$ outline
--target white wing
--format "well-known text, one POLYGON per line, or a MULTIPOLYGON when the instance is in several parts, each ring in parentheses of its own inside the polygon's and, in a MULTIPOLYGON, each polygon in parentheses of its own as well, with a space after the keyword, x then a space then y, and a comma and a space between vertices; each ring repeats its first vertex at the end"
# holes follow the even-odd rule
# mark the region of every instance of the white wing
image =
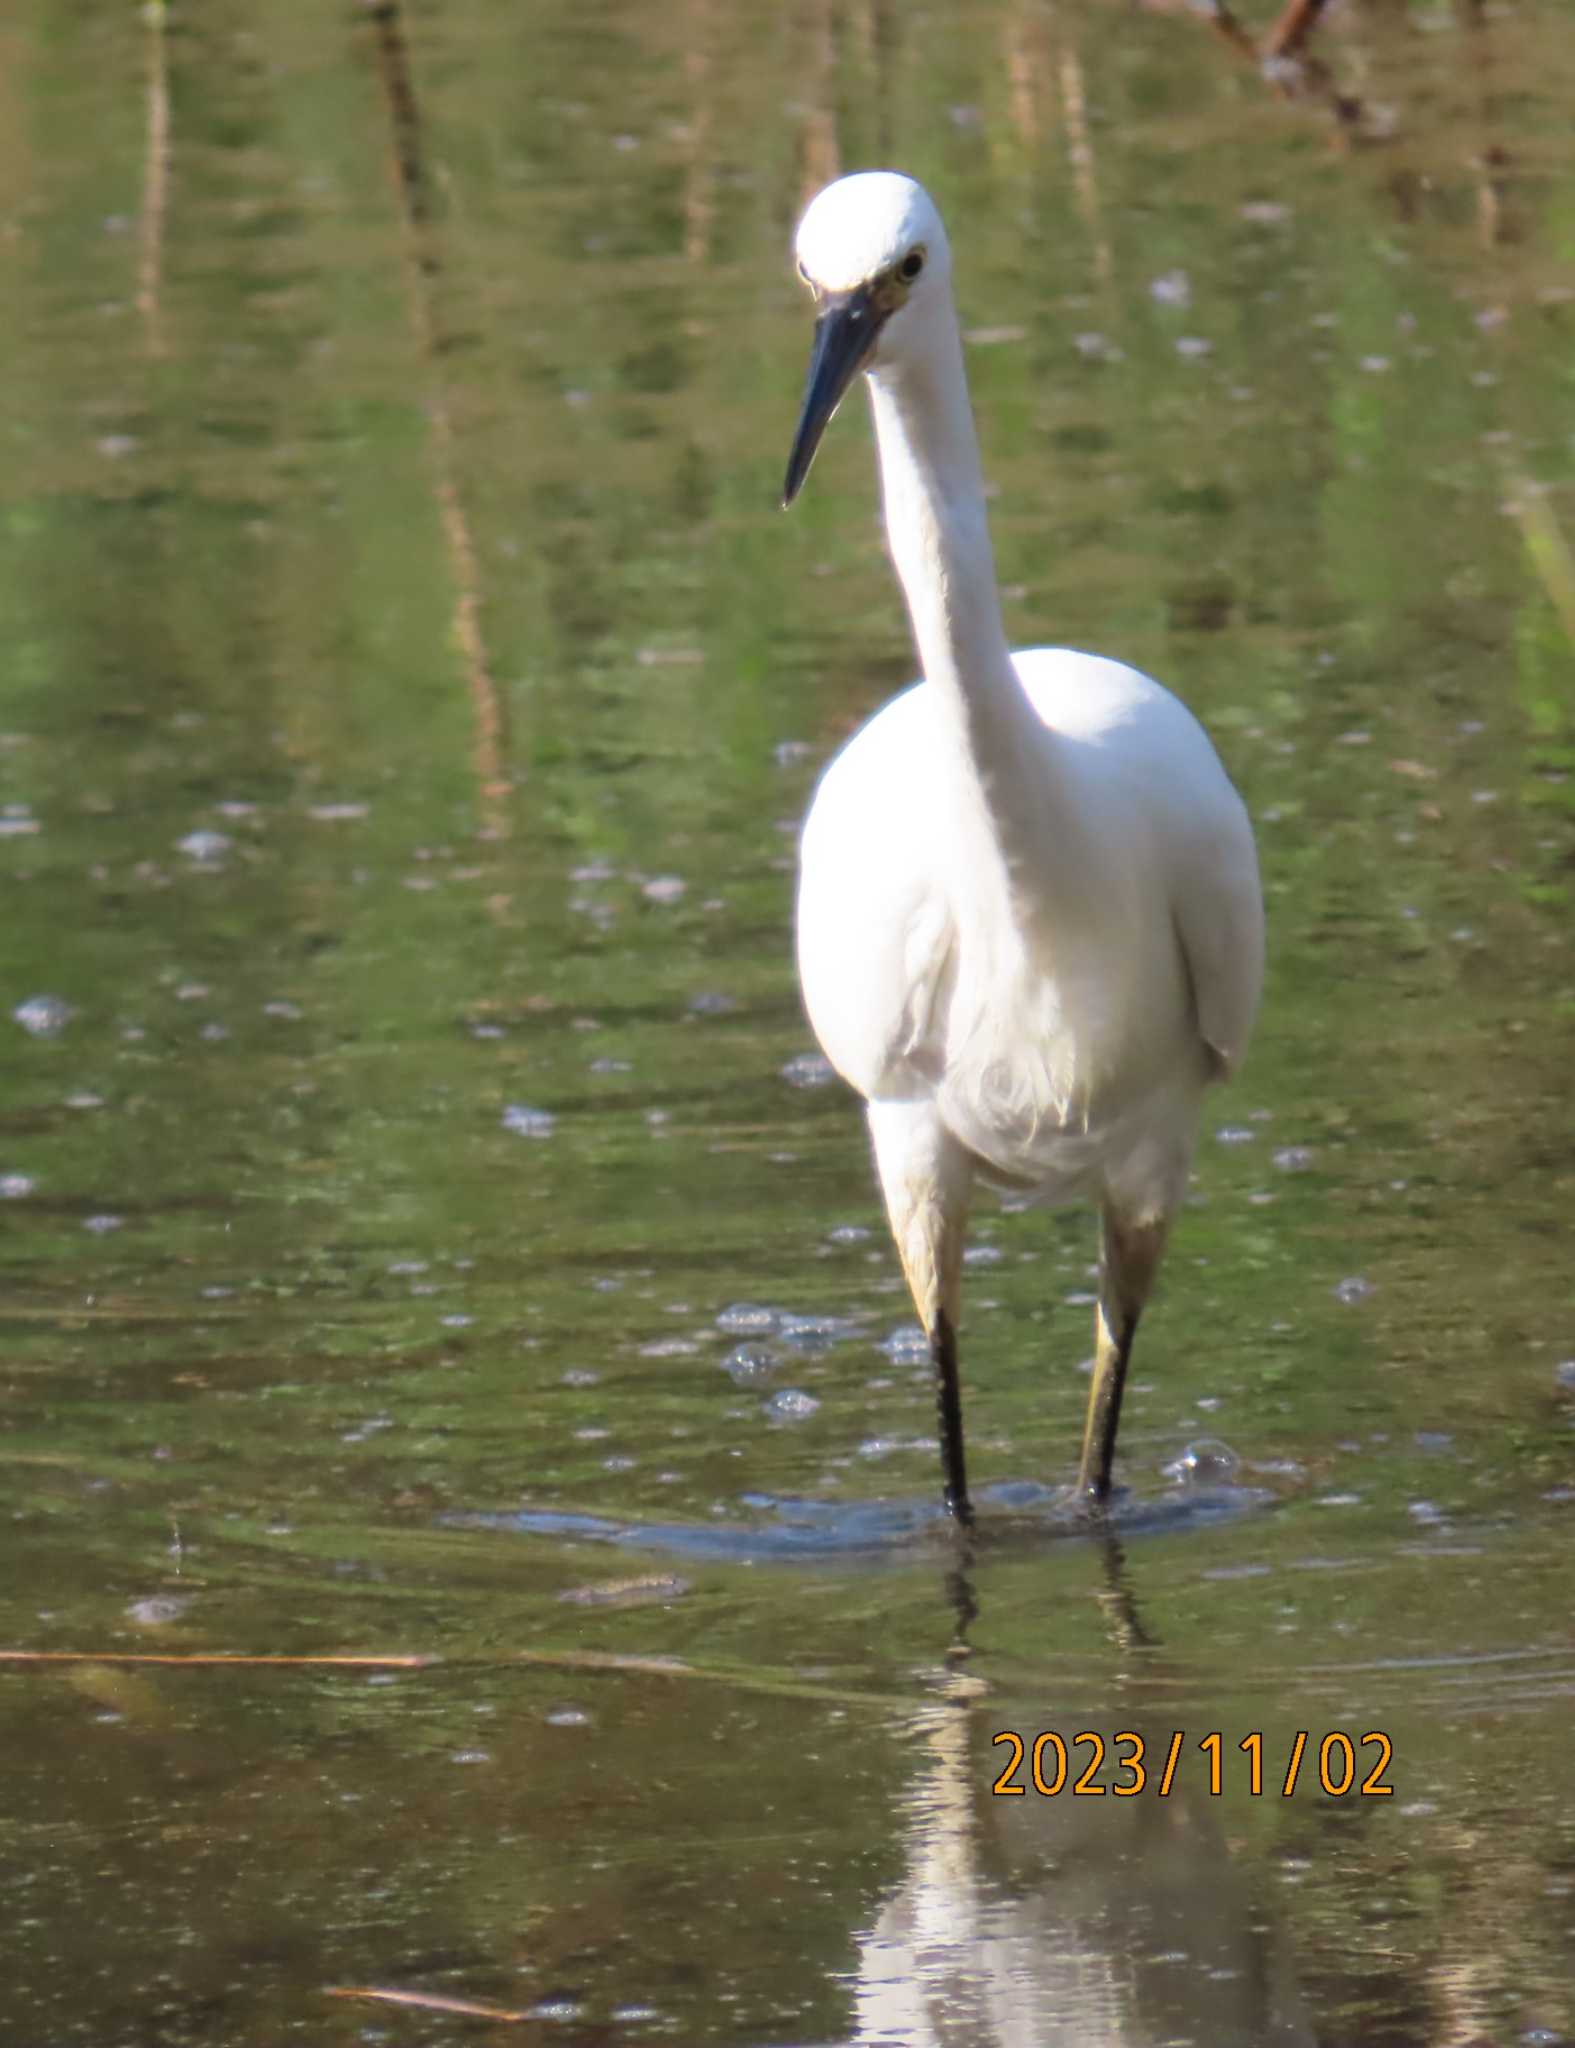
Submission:
POLYGON ((1199 1028, 1223 1078, 1234 1071, 1245 1052, 1261 990, 1264 949, 1263 910, 1254 842, 1246 814, 1238 799, 1234 820, 1220 819, 1220 830, 1194 850, 1173 900, 1176 929, 1191 979, 1199 1028))

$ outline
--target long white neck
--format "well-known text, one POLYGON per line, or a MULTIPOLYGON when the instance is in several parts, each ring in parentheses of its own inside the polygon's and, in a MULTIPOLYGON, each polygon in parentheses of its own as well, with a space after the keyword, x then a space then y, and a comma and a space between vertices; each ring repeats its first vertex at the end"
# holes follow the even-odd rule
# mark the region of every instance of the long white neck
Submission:
POLYGON ((949 306, 935 309, 926 335, 895 364, 876 366, 869 379, 878 438, 889 545, 905 593, 923 672, 953 730, 958 772, 966 794, 976 792, 1010 871, 1018 851, 1043 834, 1049 763, 1044 729, 1017 679, 1004 633, 986 513, 983 483, 956 319, 949 306))

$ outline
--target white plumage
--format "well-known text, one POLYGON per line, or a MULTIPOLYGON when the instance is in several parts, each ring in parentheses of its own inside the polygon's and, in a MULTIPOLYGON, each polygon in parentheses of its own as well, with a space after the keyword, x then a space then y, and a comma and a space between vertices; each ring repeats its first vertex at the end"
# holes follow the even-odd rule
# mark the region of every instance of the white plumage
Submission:
POLYGON ((866 1099, 879 1174, 895 1238, 935 1362, 947 1504, 968 1519, 956 1358, 963 1234, 975 1176, 1053 1204, 1088 1198, 1103 1212, 1104 1248, 1095 1369, 1079 1484, 1090 1501, 1106 1499, 1127 1356, 1186 1178, 1203 1089, 1238 1063, 1249 1036, 1262 973, 1262 911, 1254 844, 1245 811, 1197 720, 1159 684, 1114 660, 1054 648, 1008 653, 1001 618, 943 226, 924 189, 891 172, 842 179, 817 195, 798 230, 798 263, 820 306, 816 345, 785 496, 796 496, 825 425, 855 374, 867 372, 877 429, 889 546, 907 599, 924 679, 885 707, 841 750, 820 781, 803 833, 798 914, 798 962, 808 1014, 829 1060, 866 1099))

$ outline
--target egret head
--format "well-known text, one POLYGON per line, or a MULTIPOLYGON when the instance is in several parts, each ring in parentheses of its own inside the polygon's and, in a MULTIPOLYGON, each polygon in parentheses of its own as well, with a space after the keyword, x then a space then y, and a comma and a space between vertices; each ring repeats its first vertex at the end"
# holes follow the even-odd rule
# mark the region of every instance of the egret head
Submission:
POLYGON ((856 374, 897 357, 922 329, 926 310, 945 303, 950 260, 944 229, 933 201, 917 182, 893 172, 866 172, 844 177, 821 190, 800 221, 795 244, 799 273, 815 296, 818 312, 809 376, 784 488, 784 504, 790 504, 804 481, 825 428, 856 374))

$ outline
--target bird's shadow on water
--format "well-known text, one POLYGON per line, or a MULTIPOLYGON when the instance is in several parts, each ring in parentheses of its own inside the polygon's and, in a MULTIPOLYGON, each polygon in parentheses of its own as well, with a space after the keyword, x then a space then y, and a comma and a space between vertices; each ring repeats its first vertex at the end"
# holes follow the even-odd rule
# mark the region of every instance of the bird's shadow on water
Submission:
MULTIPOLYGON (((839 1502, 752 1493, 739 1498, 740 1516, 690 1523, 618 1519, 561 1509, 453 1512, 441 1518, 447 1525, 606 1545, 618 1549, 724 1563, 914 1562, 915 1550, 954 1545, 959 1532, 944 1508, 932 1498, 839 1502)), ((1153 1497, 1120 1492, 1101 1516, 1090 1515, 1075 1492, 1024 1481, 995 1484, 975 1494, 976 1520, 969 1534, 972 1550, 1021 1551, 1071 1539, 1134 1538, 1192 1530, 1242 1518, 1275 1504, 1266 1490, 1228 1484, 1183 1486, 1153 1497)))

